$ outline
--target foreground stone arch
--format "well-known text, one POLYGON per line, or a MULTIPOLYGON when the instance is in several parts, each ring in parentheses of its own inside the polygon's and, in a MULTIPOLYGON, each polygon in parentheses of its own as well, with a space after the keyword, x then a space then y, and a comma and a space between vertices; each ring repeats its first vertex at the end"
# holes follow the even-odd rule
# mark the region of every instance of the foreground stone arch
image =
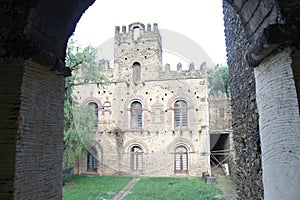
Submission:
POLYGON ((299 46, 300 39, 298 35, 300 28, 299 15, 300 1, 267 0, 257 1, 234 1, 223 1, 226 42, 231 83, 231 89, 233 127, 236 155, 236 161, 238 165, 238 169, 235 173, 238 183, 238 192, 241 199, 299 199, 300 174, 295 172, 300 163, 300 146, 295 144, 300 144, 299 97, 299 46), (279 169, 284 170, 279 173, 279 169))
POLYGON ((80 1, 73 0, 69 1, 30 1, 7 1, 0 3, 1 11, 0 18, 2 22, 0 28, 0 67, 2 76, 0 93, 1 97, 1 123, 0 128, 1 132, 0 141, 1 151, 0 156, 1 160, 0 185, 0 199, 62 199, 62 171, 63 135, 63 109, 64 87, 64 77, 71 73, 64 65, 65 51, 67 42, 83 12, 94 0, 80 1))

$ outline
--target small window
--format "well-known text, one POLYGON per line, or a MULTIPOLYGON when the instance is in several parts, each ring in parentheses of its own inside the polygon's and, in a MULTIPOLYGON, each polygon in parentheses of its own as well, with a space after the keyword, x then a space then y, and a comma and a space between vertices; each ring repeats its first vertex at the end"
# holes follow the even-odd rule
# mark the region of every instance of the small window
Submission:
POLYGON ((131 153, 130 151, 131 157, 131 170, 134 171, 141 171, 143 168, 143 153, 142 149, 138 146, 133 146, 131 149, 131 153))
POLYGON ((96 118, 94 127, 97 128, 98 126, 98 104, 94 102, 92 102, 88 104, 94 111, 96 118))
POLYGON ((97 168, 98 162, 96 158, 89 152, 88 151, 87 158, 87 171, 90 172, 97 172, 97 168))
POLYGON ((134 62, 132 68, 133 66, 133 79, 136 83, 136 81, 140 81, 141 73, 141 66, 139 62, 134 62))
POLYGON ((131 128, 136 129, 141 129, 142 127, 142 104, 139 102, 136 101, 132 103, 130 108, 131 116, 131 128))
POLYGON ((187 103, 183 100, 179 100, 175 102, 174 107, 174 120, 175 128, 179 129, 188 127, 187 126, 187 103))
POLYGON ((174 167, 175 173, 180 174, 184 174, 188 173, 188 155, 186 147, 182 146, 178 146, 175 150, 174 167))

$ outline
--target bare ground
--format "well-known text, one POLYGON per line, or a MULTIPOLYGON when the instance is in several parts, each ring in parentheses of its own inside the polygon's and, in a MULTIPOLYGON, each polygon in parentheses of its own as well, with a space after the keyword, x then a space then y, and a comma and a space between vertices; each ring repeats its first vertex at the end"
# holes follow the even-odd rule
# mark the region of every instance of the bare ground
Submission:
POLYGON ((222 190, 223 194, 223 198, 225 198, 227 200, 235 200, 237 199, 237 195, 236 190, 235 188, 236 184, 232 176, 216 175, 216 183, 218 187, 222 190))

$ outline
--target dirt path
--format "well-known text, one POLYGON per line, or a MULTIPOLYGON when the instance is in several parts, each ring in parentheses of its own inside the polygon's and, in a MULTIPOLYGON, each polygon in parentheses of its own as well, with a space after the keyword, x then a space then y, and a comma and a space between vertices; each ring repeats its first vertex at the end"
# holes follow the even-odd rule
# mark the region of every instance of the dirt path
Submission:
POLYGON ((139 179, 140 178, 133 178, 124 189, 123 189, 111 200, 121 200, 126 197, 130 190, 132 189, 139 179))
POLYGON ((235 187, 235 183, 231 176, 223 176, 219 175, 217 176, 216 177, 217 185, 222 191, 224 195, 222 196, 227 200, 235 200, 237 199, 237 195, 235 187))

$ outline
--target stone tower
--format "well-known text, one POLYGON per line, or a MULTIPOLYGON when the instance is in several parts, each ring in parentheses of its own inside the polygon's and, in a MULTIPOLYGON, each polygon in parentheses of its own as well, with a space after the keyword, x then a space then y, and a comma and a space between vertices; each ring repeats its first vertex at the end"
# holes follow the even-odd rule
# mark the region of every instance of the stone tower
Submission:
POLYGON ((114 52, 114 78, 119 81, 133 82, 137 82, 145 80, 150 79, 156 78, 162 64, 162 56, 161 37, 158 29, 157 24, 154 24, 152 29, 149 23, 146 30, 144 24, 137 22, 129 25, 128 27, 128 31, 126 30, 126 26, 122 26, 122 30, 120 33, 120 27, 118 26, 115 27, 114 52))

